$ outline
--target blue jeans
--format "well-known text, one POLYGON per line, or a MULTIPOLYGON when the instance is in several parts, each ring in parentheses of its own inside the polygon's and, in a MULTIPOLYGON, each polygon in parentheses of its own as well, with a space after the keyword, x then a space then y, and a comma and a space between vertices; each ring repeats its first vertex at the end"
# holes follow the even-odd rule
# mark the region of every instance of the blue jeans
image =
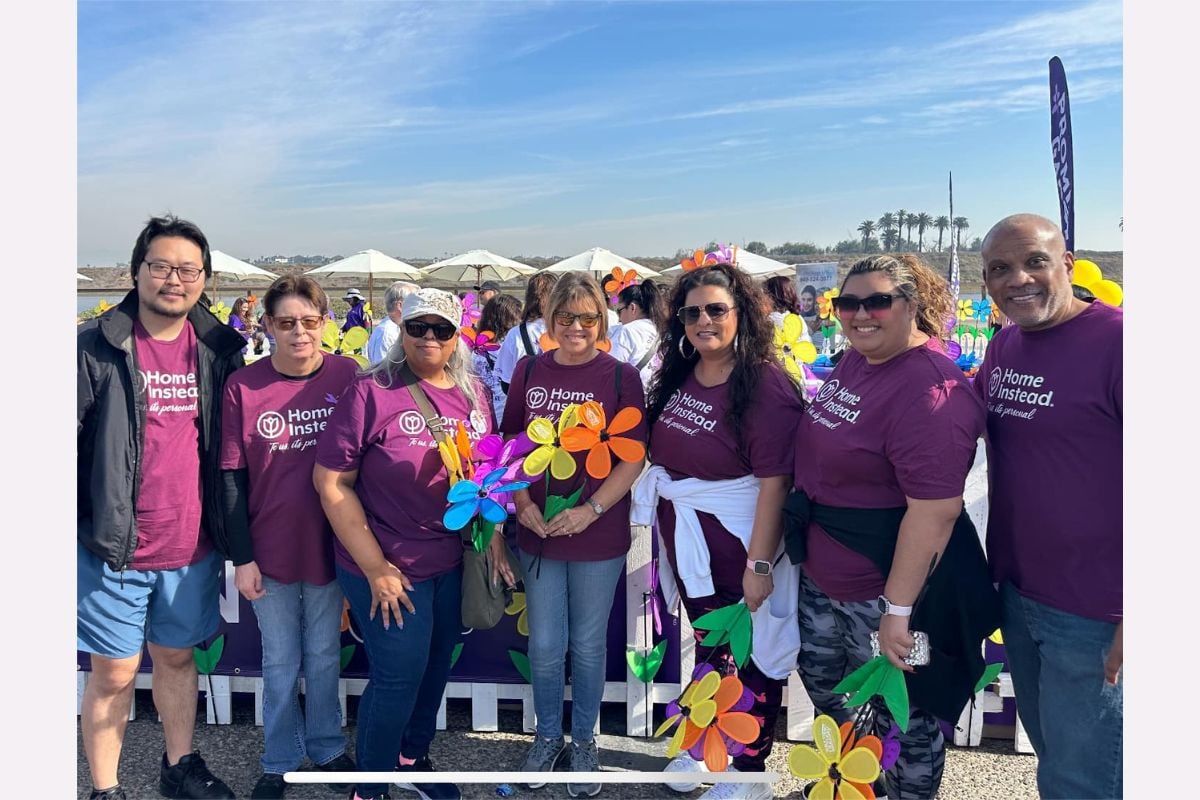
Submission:
POLYGON ((604 690, 607 629, 616 586, 625 564, 625 556, 602 561, 582 561, 572 562, 541 559, 540 572, 532 566, 533 557, 522 552, 529 624, 529 656, 538 735, 547 738, 562 737, 565 656, 569 648, 571 655, 572 716, 571 741, 583 744, 591 742, 604 690))
MULTIPOLYGON (((415 615, 402 608, 402 626, 393 618, 388 629, 383 628, 381 612, 368 619, 373 594, 367 580, 338 567, 337 575, 363 639, 369 662, 369 679, 358 708, 356 764, 359 771, 390 771, 397 765, 399 754, 416 759, 427 756, 435 731, 436 717, 447 682, 453 648, 461 639, 461 598, 462 572, 460 567, 437 577, 413 583, 413 590, 406 592, 416 611, 415 615)), ((386 784, 358 784, 357 793, 364 798, 380 795, 388 788, 386 784)))
POLYGON ((263 772, 279 774, 298 769, 306 754, 315 764, 325 764, 344 753, 346 744, 342 731, 338 687, 340 668, 340 625, 344 597, 336 580, 322 586, 301 582, 282 583, 263 575, 262 582, 266 595, 252 602, 262 641, 264 752, 261 760, 263 772), (305 711, 301 711, 298 695, 301 670, 305 681, 305 711))
POLYGON ((1115 687, 1104 682, 1104 666, 1117 625, 1081 617, 1034 601, 1020 595, 1007 581, 1000 587, 1003 604, 1002 633, 1012 676, 1020 719, 1039 758, 1037 780, 1041 798, 1122 798, 1123 673, 1115 687))

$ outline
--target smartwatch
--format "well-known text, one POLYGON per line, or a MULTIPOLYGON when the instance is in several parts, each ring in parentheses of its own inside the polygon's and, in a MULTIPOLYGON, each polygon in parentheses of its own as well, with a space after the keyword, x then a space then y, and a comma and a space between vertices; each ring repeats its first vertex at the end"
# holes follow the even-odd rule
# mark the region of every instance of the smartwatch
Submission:
POLYGON ((747 559, 746 567, 755 574, 765 576, 770 575, 772 571, 772 564, 768 561, 747 559))
POLYGON ((586 503, 598 517, 602 516, 605 512, 605 507, 593 498, 589 498, 586 503))
POLYGON ((902 606, 894 604, 881 594, 877 601, 877 607, 882 615, 891 615, 901 617, 907 617, 911 616, 913 610, 913 606, 902 606))

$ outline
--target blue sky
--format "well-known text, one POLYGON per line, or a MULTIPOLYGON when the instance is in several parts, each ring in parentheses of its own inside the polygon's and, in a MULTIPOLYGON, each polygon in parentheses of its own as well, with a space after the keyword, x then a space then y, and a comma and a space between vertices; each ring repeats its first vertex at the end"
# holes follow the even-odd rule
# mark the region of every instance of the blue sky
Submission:
POLYGON ((1050 151, 1046 61, 1058 54, 1068 73, 1075 144, 1076 240, 1080 249, 1121 249, 1122 200, 1122 13, 1119 1, 1083 3, 1002 2, 744 3, 191 3, 87 2, 78 4, 78 263, 100 265, 124 261, 146 217, 169 210, 200 223, 215 247, 244 258, 281 253, 348 253, 371 247, 403 257, 436 257, 482 246, 507 255, 568 255, 598 245, 626 255, 666 255, 711 241, 812 241, 822 246, 855 236, 858 222, 900 209, 946 214, 946 171, 954 171, 956 214, 970 219, 969 240, 1005 214, 1028 210, 1058 218, 1050 151))

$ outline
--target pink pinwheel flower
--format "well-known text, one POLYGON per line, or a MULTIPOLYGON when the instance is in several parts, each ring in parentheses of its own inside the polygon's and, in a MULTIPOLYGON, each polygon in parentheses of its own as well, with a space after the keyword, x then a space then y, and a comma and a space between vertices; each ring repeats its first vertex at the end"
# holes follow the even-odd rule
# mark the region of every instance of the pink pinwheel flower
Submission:
POLYGON ((495 332, 489 331, 477 331, 472 327, 466 325, 464 315, 464 326, 460 331, 460 336, 464 342, 473 353, 493 352, 499 349, 500 345, 496 340, 495 332))
POLYGON ((731 265, 733 260, 733 255, 726 245, 722 244, 717 244, 716 248, 706 255, 716 263, 721 263, 731 265))
POLYGON ((499 469, 505 470, 502 479, 506 481, 513 480, 519 473, 524 460, 524 456, 534 448, 533 442, 523 433, 506 442, 498 434, 490 434, 480 439, 475 445, 473 458, 477 464, 477 473, 485 475, 499 469))

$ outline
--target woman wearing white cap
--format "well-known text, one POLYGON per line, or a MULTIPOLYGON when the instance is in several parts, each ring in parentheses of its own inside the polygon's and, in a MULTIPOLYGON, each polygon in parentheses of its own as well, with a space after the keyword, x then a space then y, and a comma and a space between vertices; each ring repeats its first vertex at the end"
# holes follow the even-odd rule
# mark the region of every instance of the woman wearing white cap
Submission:
MULTIPOLYGON (((335 534, 336 573, 362 635, 370 663, 369 682, 360 702, 357 741, 357 764, 360 771, 432 771, 428 753, 454 647, 461 634, 462 539, 442 523, 450 478, 416 398, 423 391, 445 429, 452 431, 462 422, 473 441, 493 431, 494 421, 486 393, 469 372, 470 355, 458 334, 463 309, 455 296, 436 289, 422 289, 404 298, 401 334, 384 360, 360 376, 341 397, 318 446, 314 481, 335 534)), ((400 784, 430 798, 458 798, 458 789, 451 784, 400 784)), ((490 542, 499 575, 510 586, 515 582, 503 553, 503 537, 499 529, 490 542)), ((354 798, 386 797, 384 784, 359 784, 354 798)))
POLYGON ((350 307, 341 330, 344 333, 357 326, 369 330, 371 326, 365 312, 365 301, 360 291, 356 288, 350 288, 343 299, 347 301, 350 307))

